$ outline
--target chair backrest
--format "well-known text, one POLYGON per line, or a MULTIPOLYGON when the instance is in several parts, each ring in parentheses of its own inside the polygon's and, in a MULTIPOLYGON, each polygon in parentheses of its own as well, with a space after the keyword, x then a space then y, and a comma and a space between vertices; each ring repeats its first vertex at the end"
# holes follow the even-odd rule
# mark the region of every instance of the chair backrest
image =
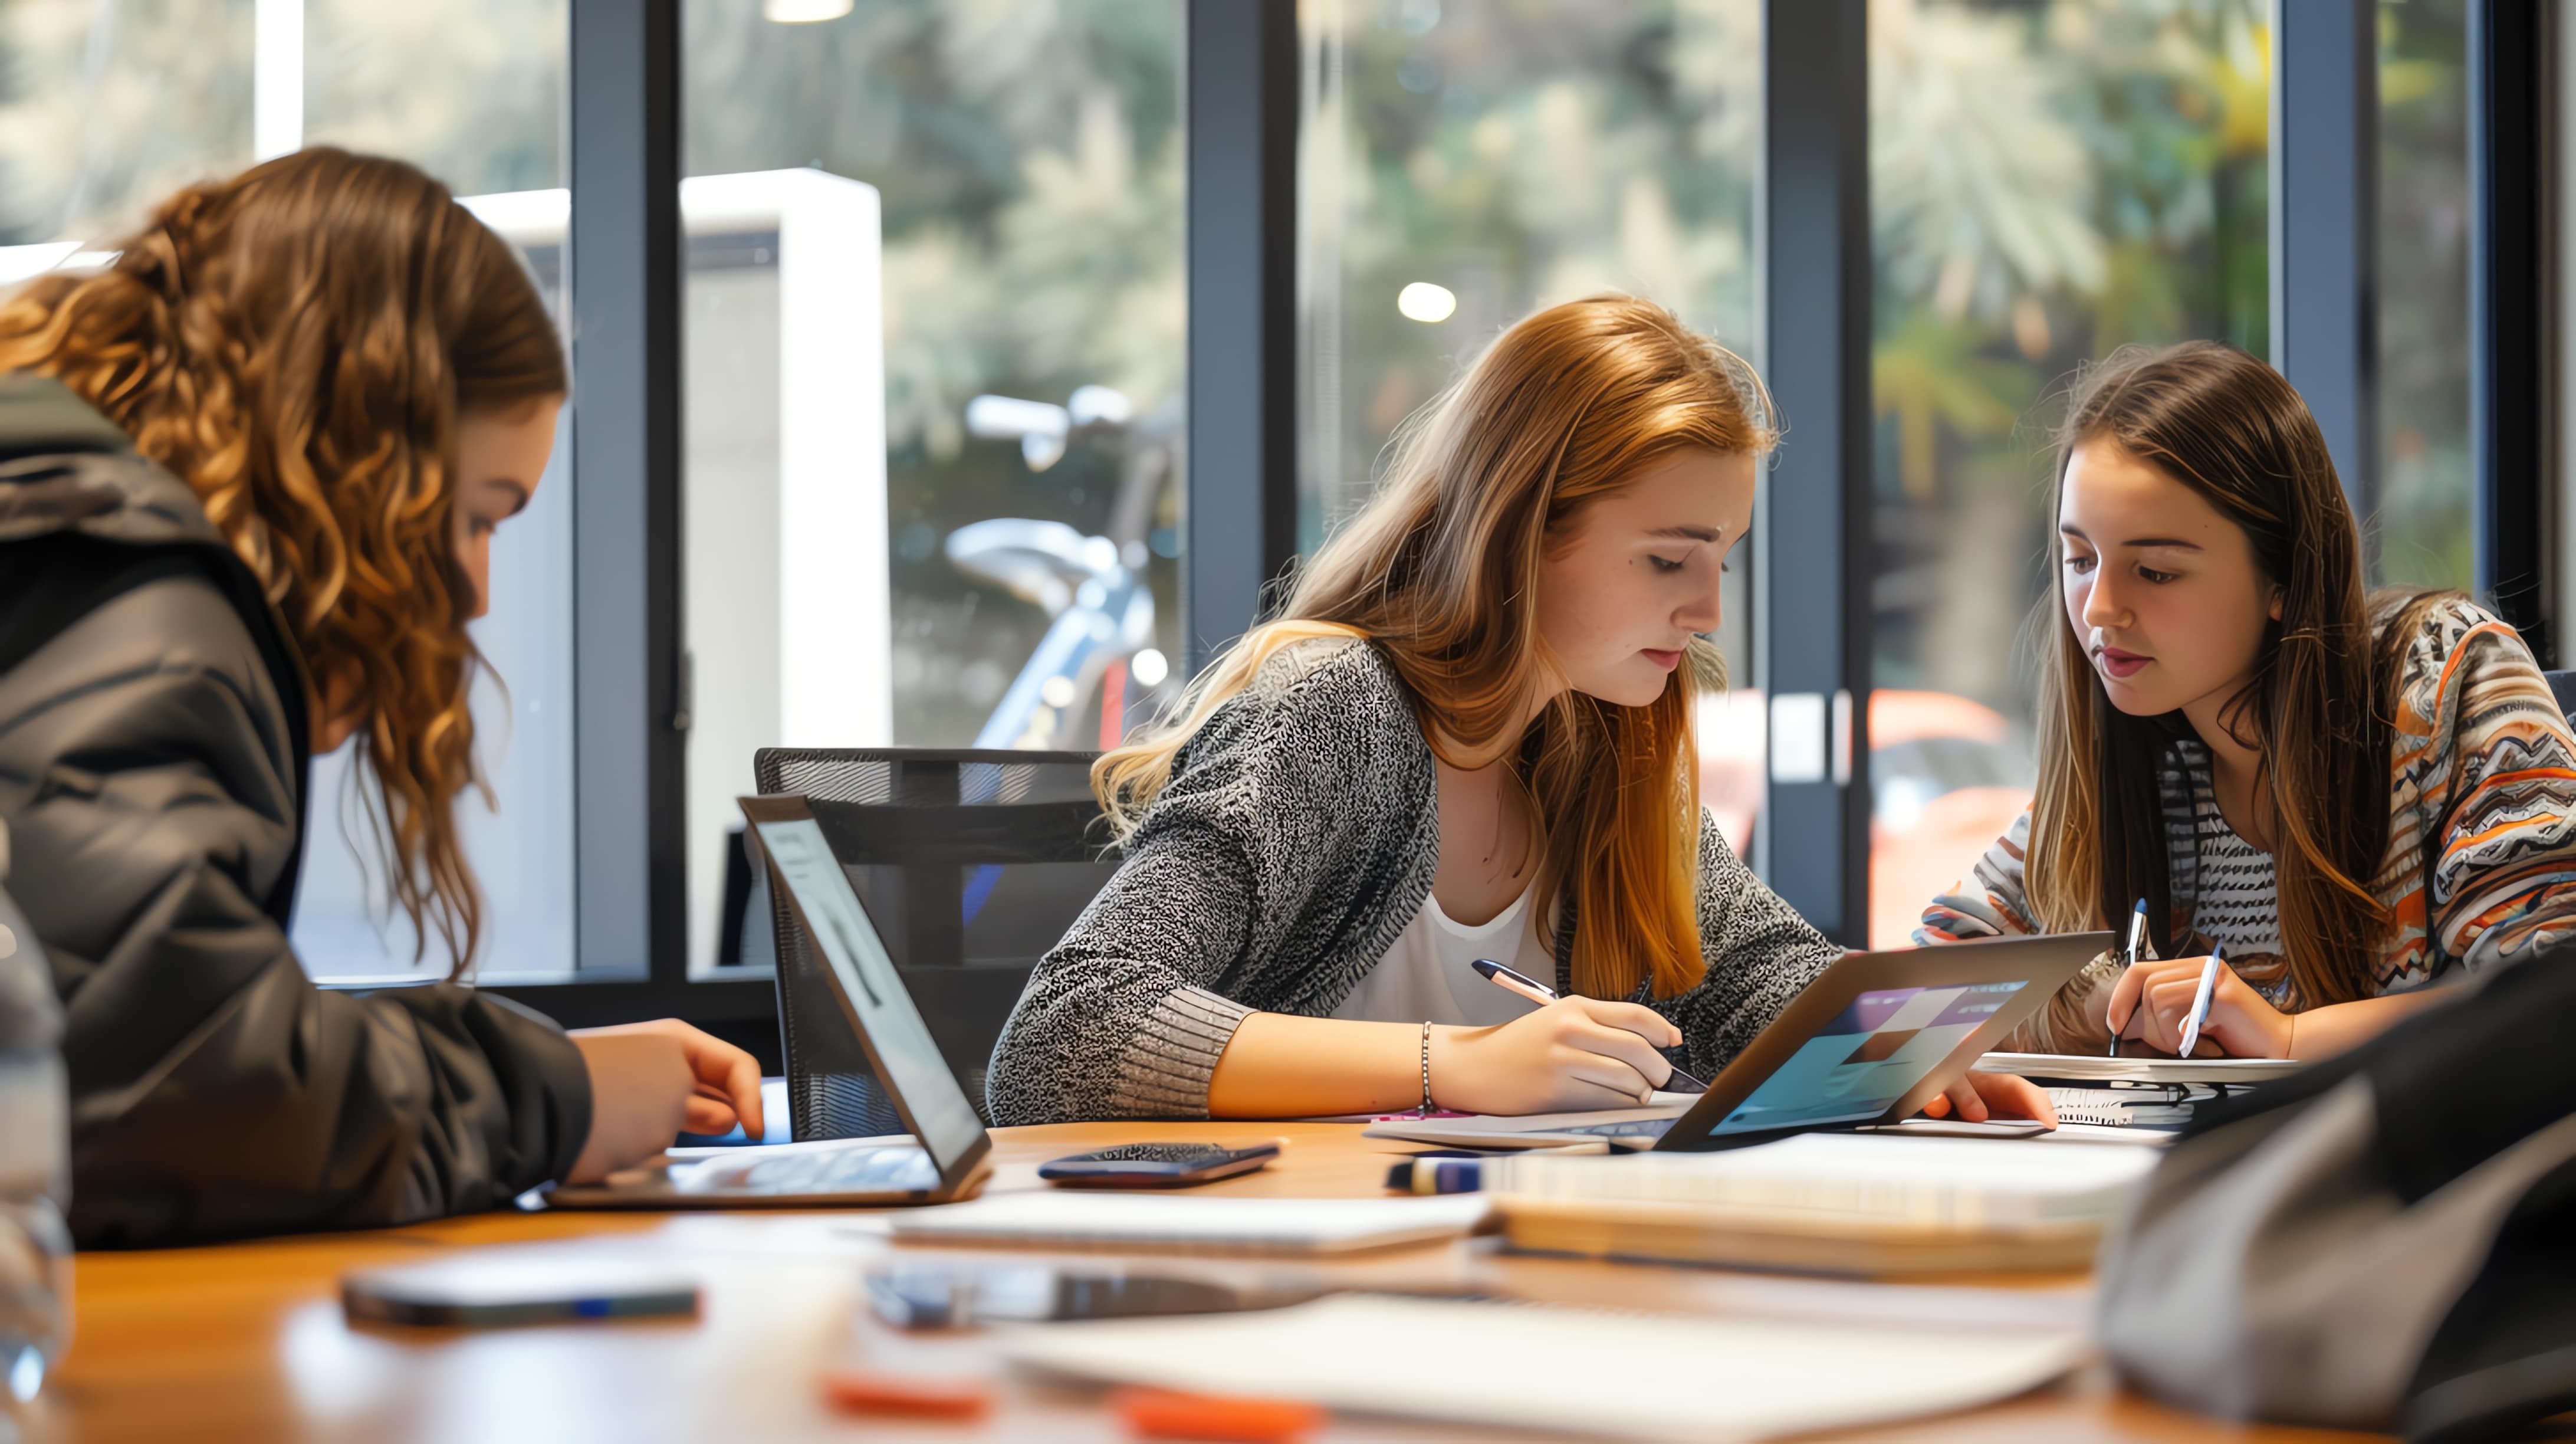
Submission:
POLYGON ((2571 724, 2576 724, 2576 669, 2544 672, 2560 711, 2571 719, 2571 724))
MULTIPOLYGON (((805 795, 958 1080, 981 1112, 990 1054, 1034 967, 1117 868, 1088 786, 1093 753, 775 748, 757 751, 753 770, 760 792, 805 795)), ((792 1131, 796 1139, 855 1137, 904 1131, 819 968, 782 901, 770 898, 764 869, 751 905, 771 918, 792 1131)))

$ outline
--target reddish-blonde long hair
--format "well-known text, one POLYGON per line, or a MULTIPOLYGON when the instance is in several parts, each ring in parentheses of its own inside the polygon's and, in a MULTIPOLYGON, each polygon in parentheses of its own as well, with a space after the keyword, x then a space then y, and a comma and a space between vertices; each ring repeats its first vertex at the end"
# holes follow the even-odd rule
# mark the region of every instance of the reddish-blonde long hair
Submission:
MULTIPOLYGON (((1278 618, 1242 637, 1191 684, 1174 723, 1146 741, 1107 753, 1094 767, 1093 784, 1117 835, 1128 836, 1171 777, 1178 748, 1281 647, 1317 635, 1364 636, 1386 656, 1404 685, 1436 753, 1452 763, 1489 757, 1553 673, 1537 624, 1539 564, 1583 506, 1629 484, 1642 468, 1678 450, 1762 454, 1774 443, 1769 400, 1750 367, 1649 301, 1606 295, 1543 309, 1509 328, 1456 384, 1408 422, 1383 485, 1301 570, 1278 618)), ((1534 800, 1545 835, 1535 885, 1539 916, 1567 893, 1577 905, 1571 979, 1583 994, 1624 999, 1645 982, 1662 997, 1696 986, 1705 974, 1694 905, 1699 817, 1692 713, 1696 692, 1724 675, 1714 652, 1695 642, 1693 661, 1652 704, 1630 709, 1566 689, 1538 715, 1509 760, 1534 800)))
POLYGON ((318 147, 269 161, 231 179, 188 187, 163 202, 105 270, 44 275, 0 302, 0 368, 54 376, 118 424, 142 454, 185 479, 276 606, 314 679, 345 678, 365 719, 357 741, 376 786, 368 800, 392 897, 413 923, 421 952, 435 929, 460 971, 480 940, 481 900, 457 839, 453 799, 478 780, 466 693, 479 656, 464 627, 475 601, 454 556, 451 526, 459 417, 566 395, 569 383, 562 344, 525 264, 436 181, 408 164, 318 147))

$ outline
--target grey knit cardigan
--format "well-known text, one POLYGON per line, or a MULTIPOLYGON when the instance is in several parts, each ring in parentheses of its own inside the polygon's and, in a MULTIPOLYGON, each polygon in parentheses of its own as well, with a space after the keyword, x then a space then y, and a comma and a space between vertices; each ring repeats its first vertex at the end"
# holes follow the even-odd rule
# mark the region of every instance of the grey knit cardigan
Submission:
MULTIPOLYGON (((996 1124, 1207 1116, 1210 1076, 1238 1024, 1253 1011, 1327 1016, 1382 957, 1429 896, 1439 847, 1434 756, 1391 666, 1371 644, 1325 638, 1286 646, 1184 746, 1169 784, 1148 810, 1116 874, 1036 970, 997 1044, 988 1072, 987 1103, 996 1124)), ((1632 997, 1671 1019, 1685 1037, 1675 1059, 1713 1075, 1841 953, 1751 874, 1703 815, 1696 908, 1708 973, 1701 985, 1669 998, 1632 997)), ((1571 906, 1559 909, 1557 988, 1570 992, 1571 906)))

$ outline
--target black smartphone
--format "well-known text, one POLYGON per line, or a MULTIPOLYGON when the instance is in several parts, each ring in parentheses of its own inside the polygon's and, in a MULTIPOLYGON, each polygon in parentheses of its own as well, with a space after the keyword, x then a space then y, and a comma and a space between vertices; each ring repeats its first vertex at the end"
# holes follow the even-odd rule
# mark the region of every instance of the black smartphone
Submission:
POLYGON ((343 1310, 350 1321, 441 1327, 501 1327, 548 1323, 694 1315, 700 1304, 696 1279, 666 1268, 625 1261, 529 1257, 504 1250, 429 1263, 352 1272, 342 1279, 343 1310))
POLYGON ((1079 1187, 1148 1188, 1188 1186, 1251 1172, 1267 1165, 1280 1154, 1280 1143, 1273 1141, 1240 1147, 1201 1143, 1138 1143, 1057 1159, 1039 1166, 1038 1176, 1059 1185, 1079 1187))
POLYGON ((1210 1313, 1281 1307, 1323 1296, 1321 1284, 1289 1277, 1236 1283, 1154 1274, 1130 1274, 1113 1267, 1062 1268, 1027 1264, 905 1264, 866 1275, 865 1286, 872 1309, 889 1324, 905 1328, 964 1328, 987 1324, 1210 1313))

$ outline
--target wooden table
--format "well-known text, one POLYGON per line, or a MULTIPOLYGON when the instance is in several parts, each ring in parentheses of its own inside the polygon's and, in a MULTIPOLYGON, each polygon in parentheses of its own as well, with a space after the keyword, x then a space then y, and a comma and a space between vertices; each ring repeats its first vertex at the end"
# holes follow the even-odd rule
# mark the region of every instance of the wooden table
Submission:
MULTIPOLYGON (((888 1246, 867 1228, 879 1214, 799 1213, 504 1213, 396 1229, 148 1252, 86 1254, 77 1259, 75 1343, 46 1394, 40 1425, 61 1441, 270 1440, 1117 1440, 1127 1436, 1094 1396, 1003 1377, 1003 1407, 983 1429, 853 1418, 829 1411, 815 1381, 835 1361, 945 1373, 995 1373, 997 1366, 973 1335, 905 1335, 883 1328, 856 1305, 859 1271, 888 1246), (705 1273, 704 1310, 698 1320, 471 1332, 350 1328, 336 1300, 342 1271, 499 1244, 685 1255, 705 1273)), ((1457 1284, 1529 1298, 1649 1309, 1779 1316, 1920 1320, 1926 1330, 2079 1322, 2090 1302, 2082 1277, 1998 1278, 1943 1285, 1882 1285, 1500 1255, 1489 1240, 1385 1252, 1329 1268, 1354 1285, 1457 1284)), ((1351 1125, 1118 1124, 998 1130, 991 1192, 1038 1187, 1033 1168, 1048 1158, 1140 1137, 1292 1140, 1279 1165, 1204 1190, 1239 1196, 1378 1197, 1387 1161, 1406 1146, 1361 1138, 1351 1125)), ((2365 1436, 2227 1425, 2124 1394, 2098 1366, 2055 1388, 1985 1410, 1855 1437, 1910 1441, 2321 1441, 2365 1436)), ((1433 1441, 1474 1435, 1371 1419, 1338 1419, 1325 1439, 1433 1441)))

